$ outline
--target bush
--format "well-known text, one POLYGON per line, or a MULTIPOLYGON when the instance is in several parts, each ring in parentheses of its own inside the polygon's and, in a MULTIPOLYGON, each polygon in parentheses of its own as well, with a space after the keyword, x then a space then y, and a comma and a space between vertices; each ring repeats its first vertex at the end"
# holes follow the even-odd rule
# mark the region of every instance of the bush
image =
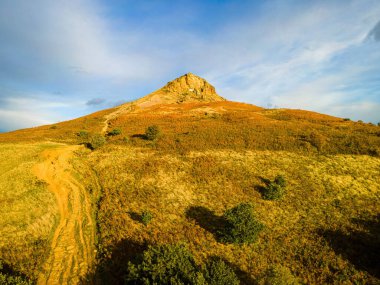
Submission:
POLYGON ((1 260, 0 261, 0 284, 3 285, 32 285, 33 283, 29 280, 24 277, 20 276, 19 275, 6 272, 8 270, 5 270, 1 260))
POLYGON ((159 137, 161 132, 159 127, 156 125, 150 125, 152 126, 148 126, 145 132, 145 135, 146 139, 151 140, 153 141, 159 137))
POLYGON ((285 178, 281 175, 277 175, 274 180, 275 181, 269 182, 269 184, 263 189, 262 194, 263 198, 267 200, 279 200, 284 196, 285 192, 286 182, 285 178))
POLYGON ((213 285, 238 285, 239 281, 236 275, 229 265, 228 265, 221 259, 216 257, 211 259, 203 268, 197 265, 192 255, 184 245, 160 245, 158 246, 151 246, 143 253, 142 260, 137 264, 129 263, 125 280, 127 284, 165 284, 213 285))
POLYGON ((82 130, 78 132, 77 135, 80 139, 80 142, 84 142, 88 141, 89 137, 89 133, 87 131, 83 130, 82 130))
POLYGON ((91 136, 90 137, 88 144, 87 144, 90 149, 94 150, 102 146, 106 143, 106 139, 100 134, 95 134, 91 136))
POLYGON ((113 131, 108 132, 108 135, 111 136, 116 136, 121 134, 122 133, 121 129, 117 128, 115 129, 111 130, 113 131))
POLYGON ((263 194, 263 198, 267 200, 279 200, 283 197, 284 193, 284 188, 277 184, 273 182, 272 182, 264 189, 263 194))
POLYGON ((205 273, 204 273, 207 284, 212 285, 236 285, 240 284, 240 283, 235 273, 222 259, 218 258, 213 258, 212 260, 207 263, 205 273))
POLYGON ((144 211, 143 213, 142 211, 141 218, 141 222, 146 226, 150 223, 153 218, 153 217, 152 213, 148 211, 144 211))
POLYGON ((265 275, 258 284, 267 285, 296 285, 300 284, 297 278, 294 277, 288 268, 281 266, 272 266, 266 271, 265 275))
POLYGON ((184 246, 180 245, 160 245, 155 247, 151 246, 143 253, 141 262, 136 265, 129 262, 126 278, 125 277, 126 284, 200 284, 206 284, 204 277, 202 273, 197 266, 192 256, 184 246))
POLYGON ((247 243, 254 243, 257 239, 259 234, 264 226, 259 222, 256 219, 253 212, 253 205, 246 203, 242 203, 226 211, 223 216, 223 220, 225 221, 225 226, 220 232, 221 240, 224 242, 240 244, 247 243))
POLYGON ((284 176, 280 175, 277 175, 274 180, 274 183, 282 187, 286 187, 286 183, 287 184, 284 176))

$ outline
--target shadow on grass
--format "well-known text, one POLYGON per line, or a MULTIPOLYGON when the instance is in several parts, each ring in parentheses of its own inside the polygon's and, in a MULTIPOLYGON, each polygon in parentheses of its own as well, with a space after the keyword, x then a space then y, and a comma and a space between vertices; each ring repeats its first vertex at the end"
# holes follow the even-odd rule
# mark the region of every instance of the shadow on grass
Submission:
POLYGON ((190 206, 186 211, 186 216, 188 219, 192 219, 196 221, 197 224, 214 235, 214 237, 218 240, 220 240, 221 236, 221 231, 225 228, 226 224, 225 220, 221 217, 216 215, 215 214, 214 212, 202 206, 190 206))
POLYGON ((336 253, 341 255, 357 268, 357 269, 366 271, 371 275, 377 278, 380 278, 380 216, 379 214, 375 220, 362 220, 356 219, 352 222, 363 225, 366 229, 366 231, 355 231, 347 233, 340 230, 321 230, 320 233, 328 242, 331 247, 336 253))
POLYGON ((144 140, 148 140, 147 136, 144 134, 134 134, 130 137, 133 138, 138 138, 144 140))
POLYGON ((135 221, 142 223, 142 219, 141 214, 140 214, 136 212, 128 212, 128 213, 132 220, 133 219, 135 221))
MULTIPOLYGON (((8 277, 20 278, 23 280, 31 282, 29 278, 28 276, 16 270, 10 265, 0 259, 0 273, 8 277)), ((8 284, 8 283, 3 280, 0 280, 0 283, 1 284, 3 284, 1 281, 4 281, 5 283, 4 284, 8 284)), ((13 284, 14 283, 9 283, 9 284, 13 284)), ((31 284, 33 283, 29 283, 31 284)))
POLYGON ((139 259, 144 251, 149 246, 145 243, 140 243, 133 240, 127 239, 123 239, 123 240, 114 245, 110 251, 107 257, 100 258, 99 263, 93 272, 82 278, 80 284, 94 284, 98 285, 109 284, 125 284, 124 277, 127 272, 127 267, 129 262, 136 263, 139 259))
POLYGON ((266 192, 267 188, 271 183, 272 182, 268 179, 260 176, 258 178, 264 185, 265 183, 265 186, 261 185, 255 185, 254 188, 257 192, 259 192, 262 197, 263 197, 265 192, 266 192))

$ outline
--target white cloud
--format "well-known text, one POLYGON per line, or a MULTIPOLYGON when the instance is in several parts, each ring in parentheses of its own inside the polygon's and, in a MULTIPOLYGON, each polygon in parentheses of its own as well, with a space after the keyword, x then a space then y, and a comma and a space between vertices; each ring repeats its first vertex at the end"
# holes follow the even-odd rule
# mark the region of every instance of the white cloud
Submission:
MULTIPOLYGON (((227 18, 213 30, 203 34, 202 24, 207 25, 207 19, 199 19, 190 4, 177 15, 159 15, 141 22, 116 19, 112 19, 105 9, 109 3, 89 0, 37 0, 33 1, 13 0, 1 0, 0 8, 0 86, 26 90, 22 96, 3 93, 0 98, 8 98, 7 107, 2 106, 2 110, 22 110, 36 114, 33 109, 24 108, 15 101, 20 100, 38 108, 40 103, 41 115, 50 120, 55 118, 48 110, 63 111, 62 117, 69 118, 74 112, 66 113, 70 108, 81 116, 87 111, 85 103, 92 98, 106 98, 107 102, 131 99, 160 87, 163 80, 169 80, 183 72, 191 71, 203 76, 217 87, 218 92, 229 99, 265 106, 269 103, 282 106, 328 112, 355 112, 348 104, 364 102, 371 105, 370 94, 358 94, 369 79, 359 75, 368 72, 380 72, 380 54, 377 47, 368 47, 371 43, 362 42, 379 20, 380 4, 378 0, 320 1, 309 2, 301 1, 284 2, 280 0, 266 1, 258 5, 247 5, 241 16, 227 18), (179 27, 175 25, 181 17, 198 27, 187 26, 179 27), (51 89, 62 91, 60 95, 49 94, 51 89), (36 89, 47 96, 35 96, 36 89), (160 29, 161 23, 167 30, 160 29), (348 90, 351 85, 356 91, 348 90), (80 97, 80 101, 72 99, 80 97)), ((366 108, 370 112, 378 111, 374 108, 366 108)))

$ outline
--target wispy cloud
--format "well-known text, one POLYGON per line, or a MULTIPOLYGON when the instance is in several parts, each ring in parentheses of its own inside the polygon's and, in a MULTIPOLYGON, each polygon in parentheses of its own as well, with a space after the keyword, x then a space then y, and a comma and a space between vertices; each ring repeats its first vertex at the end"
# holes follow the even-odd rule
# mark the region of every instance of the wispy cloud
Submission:
POLYGON ((380 74, 380 4, 379 0, 311 1, 226 1, 219 3, 212 1, 202 1, 159 3, 148 1, 109 1, 105 2, 85 0, 52 1, 44 0, 27 1, 19 0, 2 0, 0 4, 0 94, 1 109, 0 128, 10 129, 71 118, 90 112, 115 102, 123 102, 140 97, 160 87, 167 81, 189 71, 199 74, 214 84, 221 95, 231 100, 243 101, 263 106, 270 104, 282 107, 301 108, 364 120, 380 121, 379 98, 380 83, 377 74, 380 74), (26 119, 20 115, 18 121, 11 123, 17 111, 35 115, 35 119, 26 119), (20 101, 32 107, 26 109, 20 101), (67 104, 70 106, 57 106, 53 104, 67 104))

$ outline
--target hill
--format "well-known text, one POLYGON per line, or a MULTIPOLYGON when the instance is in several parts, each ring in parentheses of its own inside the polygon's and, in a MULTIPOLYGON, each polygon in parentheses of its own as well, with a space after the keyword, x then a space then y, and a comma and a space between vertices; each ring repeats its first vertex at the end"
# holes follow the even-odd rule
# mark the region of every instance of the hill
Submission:
POLYGON ((253 105, 228 101, 220 97, 208 82, 192 74, 187 74, 170 82, 162 88, 136 101, 66 122, 0 134, 1 172, 0 190, 3 207, 0 211, 0 258, 7 267, 7 271, 44 284, 48 283, 75 284, 80 283, 123 284, 133 267, 129 262, 139 264, 141 254, 151 246, 183 243, 207 280, 212 272, 205 269, 210 261, 218 257, 234 271, 241 284, 267 284, 276 280, 282 284, 375 284, 380 282, 380 274, 377 258, 379 254, 380 174, 380 127, 308 111, 284 109, 266 109, 253 105), (242 203, 253 205, 255 217, 264 227, 255 242, 242 244, 226 242, 220 235, 228 227, 224 213, 242 203), (281 188, 285 194, 276 200, 267 199, 268 188, 277 190, 276 177, 282 177, 287 184, 281 188), (102 142, 94 148, 94 138, 102 142))

